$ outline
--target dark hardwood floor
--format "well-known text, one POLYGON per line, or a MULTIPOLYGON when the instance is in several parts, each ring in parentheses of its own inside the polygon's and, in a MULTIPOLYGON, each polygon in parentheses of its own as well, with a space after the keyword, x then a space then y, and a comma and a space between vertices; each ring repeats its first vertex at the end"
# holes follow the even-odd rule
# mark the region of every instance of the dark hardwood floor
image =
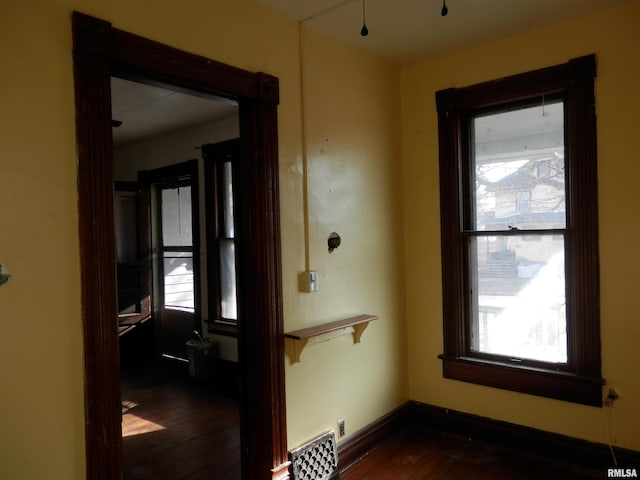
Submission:
POLYGON ((606 472, 558 462, 540 456, 528 455, 527 453, 476 441, 457 435, 434 430, 425 426, 413 425, 391 435, 373 449, 361 460, 342 473, 341 480, 507 480, 540 480, 599 479, 606 478, 606 472))
MULTIPOLYGON (((148 352, 140 355, 140 349, 128 349, 136 354, 125 357, 121 375, 123 414, 123 467, 125 480, 241 480, 239 414, 237 399, 237 377, 234 371, 219 365, 213 381, 206 384, 196 383, 189 378, 187 364, 169 361, 151 362, 148 352)), ((341 480, 476 480, 606 479, 606 472, 554 460, 515 449, 504 443, 498 445, 443 431, 425 424, 412 423, 389 436, 366 454, 363 459, 341 472, 341 480)), ((126 351, 126 338, 121 351, 126 351)))
POLYGON ((123 468, 125 480, 213 480, 241 480, 239 414, 237 398, 228 388, 221 388, 213 382, 201 385, 189 379, 187 364, 173 361, 152 362, 137 360, 123 365, 121 377, 123 446, 123 468))

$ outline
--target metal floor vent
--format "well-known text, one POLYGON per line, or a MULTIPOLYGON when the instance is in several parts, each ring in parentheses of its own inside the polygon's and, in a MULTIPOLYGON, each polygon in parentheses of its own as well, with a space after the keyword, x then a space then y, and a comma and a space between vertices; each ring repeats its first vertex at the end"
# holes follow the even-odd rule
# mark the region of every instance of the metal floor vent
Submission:
POLYGON ((290 471, 293 480, 332 480, 339 479, 338 460, 334 431, 328 431, 328 432, 300 447, 292 451, 289 456, 291 462, 290 471))

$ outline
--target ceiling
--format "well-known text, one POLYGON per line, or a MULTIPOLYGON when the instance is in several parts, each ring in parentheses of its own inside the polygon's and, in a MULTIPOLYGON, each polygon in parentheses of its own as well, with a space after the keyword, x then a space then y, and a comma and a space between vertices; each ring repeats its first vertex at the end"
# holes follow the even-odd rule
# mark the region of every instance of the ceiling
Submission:
MULTIPOLYGON (((476 44, 510 36, 557 22, 640 0, 447 0, 448 16, 441 16, 442 0, 365 0, 365 16, 369 34, 365 38, 360 35, 363 18, 363 0, 253 0, 257 3, 303 22, 307 27, 325 34, 373 55, 399 65, 407 65, 420 60, 467 49, 476 44)), ((238 104, 225 99, 204 98, 112 77, 112 118, 122 122, 121 126, 113 129, 114 145, 118 147, 181 130, 226 119, 238 114, 238 104)))
POLYGON ((365 0, 366 24, 370 33, 365 38, 360 35, 363 17, 363 0, 254 0, 260 4, 298 20, 303 20, 306 26, 379 57, 400 65, 407 65, 419 60, 467 49, 475 44, 499 39, 539 28, 549 24, 593 13, 597 11, 639 1, 635 0, 446 0, 449 15, 441 17, 442 0, 365 0))
POLYGON ((111 82, 112 114, 112 120, 123 122, 120 126, 113 128, 113 141, 116 148, 148 139, 165 135, 209 123, 214 123, 237 115, 238 109, 237 103, 226 99, 203 98, 202 96, 189 95, 175 91, 112 77, 111 82))

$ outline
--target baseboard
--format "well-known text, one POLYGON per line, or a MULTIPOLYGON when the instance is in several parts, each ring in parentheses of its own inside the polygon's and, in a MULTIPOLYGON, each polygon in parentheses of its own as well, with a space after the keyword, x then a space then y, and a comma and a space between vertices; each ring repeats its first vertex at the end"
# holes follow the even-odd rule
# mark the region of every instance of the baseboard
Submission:
MULTIPOLYGON (((414 401, 409 401, 356 433, 344 442, 338 445, 339 464, 341 472, 346 470, 363 458, 378 443, 395 432, 409 425, 423 425, 439 431, 462 435, 471 439, 494 444, 527 453, 544 456, 551 459, 601 470, 614 466, 609 446, 506 422, 434 406, 414 401)), ((617 447, 613 447, 619 465, 636 467, 640 466, 640 452, 617 447)))
POLYGON ((409 416, 413 408, 410 403, 406 403, 385 415, 352 435, 344 441, 339 443, 337 447, 339 463, 338 465, 341 473, 345 471, 367 455, 369 451, 384 439, 405 426, 409 420, 409 416))

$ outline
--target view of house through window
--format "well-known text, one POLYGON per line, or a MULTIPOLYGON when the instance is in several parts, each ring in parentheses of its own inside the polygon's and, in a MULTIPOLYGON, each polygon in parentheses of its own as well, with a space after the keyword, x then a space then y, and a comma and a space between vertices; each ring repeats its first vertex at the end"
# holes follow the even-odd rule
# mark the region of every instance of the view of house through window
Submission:
POLYGON ((472 273, 470 281, 472 320, 471 347, 473 351, 558 363, 567 362, 567 348, 565 298, 564 238, 566 225, 564 156, 563 103, 559 101, 545 105, 537 106, 475 116, 471 123, 473 137, 470 173, 472 179, 471 210, 472 220, 469 232, 469 255, 472 273))
POLYGON ((443 377, 591 405, 602 405, 599 324, 599 283, 596 128, 594 79, 596 71, 595 55, 588 55, 561 64, 461 88, 436 91, 438 113, 443 303, 443 377))

